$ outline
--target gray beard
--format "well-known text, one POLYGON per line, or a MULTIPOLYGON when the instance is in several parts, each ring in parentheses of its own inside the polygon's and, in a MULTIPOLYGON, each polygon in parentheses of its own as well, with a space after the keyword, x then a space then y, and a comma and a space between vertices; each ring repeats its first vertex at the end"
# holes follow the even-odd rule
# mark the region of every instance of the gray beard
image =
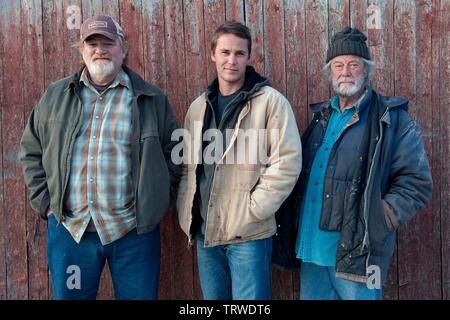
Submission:
POLYGON ((115 70, 114 64, 112 61, 104 62, 105 61, 101 61, 99 62, 94 62, 89 65, 88 68, 90 75, 101 81, 105 80, 107 78, 114 73, 114 68, 115 70))
POLYGON ((338 80, 334 79, 332 79, 332 83, 333 89, 338 96, 343 97, 351 97, 358 93, 360 90, 364 85, 365 79, 364 75, 362 75, 355 79, 355 84, 348 86, 348 85, 344 88, 340 88, 338 80))

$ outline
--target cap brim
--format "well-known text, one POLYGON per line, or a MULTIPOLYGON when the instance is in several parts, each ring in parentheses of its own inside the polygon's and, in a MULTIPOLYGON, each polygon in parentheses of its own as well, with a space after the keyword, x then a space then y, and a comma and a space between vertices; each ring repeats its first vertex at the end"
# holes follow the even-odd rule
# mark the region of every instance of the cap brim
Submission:
POLYGON ((89 37, 93 35, 102 35, 106 37, 111 40, 115 41, 116 40, 118 36, 115 34, 110 33, 105 31, 93 31, 85 35, 84 36, 81 40, 81 42, 83 42, 89 37))

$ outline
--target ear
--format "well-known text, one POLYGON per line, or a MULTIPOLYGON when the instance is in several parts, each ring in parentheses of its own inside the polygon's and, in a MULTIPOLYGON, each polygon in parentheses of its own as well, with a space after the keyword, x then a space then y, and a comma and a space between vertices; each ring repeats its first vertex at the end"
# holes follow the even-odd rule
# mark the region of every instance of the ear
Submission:
POLYGON ((125 59, 127 57, 129 49, 129 46, 128 41, 124 40, 123 41, 122 45, 123 59, 125 59))
POLYGON ((211 51, 211 60, 214 62, 216 62, 215 53, 214 51, 211 51))

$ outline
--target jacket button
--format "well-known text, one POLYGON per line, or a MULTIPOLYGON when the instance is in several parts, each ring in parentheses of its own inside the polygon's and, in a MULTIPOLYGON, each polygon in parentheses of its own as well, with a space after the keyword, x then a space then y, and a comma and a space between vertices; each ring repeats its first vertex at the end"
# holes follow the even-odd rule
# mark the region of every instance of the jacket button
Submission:
POLYGON ((326 194, 326 198, 330 198, 330 195, 328 194, 326 194))
POLYGON ((281 228, 281 225, 278 225, 278 228, 281 228))

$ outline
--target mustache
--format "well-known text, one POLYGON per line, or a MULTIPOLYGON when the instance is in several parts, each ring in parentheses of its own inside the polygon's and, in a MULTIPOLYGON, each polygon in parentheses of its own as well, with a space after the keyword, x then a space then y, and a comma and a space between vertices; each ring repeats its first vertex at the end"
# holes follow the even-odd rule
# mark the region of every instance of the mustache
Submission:
POLYGON ((339 79, 338 82, 339 85, 344 82, 350 82, 354 83, 358 80, 351 77, 343 77, 339 79))

